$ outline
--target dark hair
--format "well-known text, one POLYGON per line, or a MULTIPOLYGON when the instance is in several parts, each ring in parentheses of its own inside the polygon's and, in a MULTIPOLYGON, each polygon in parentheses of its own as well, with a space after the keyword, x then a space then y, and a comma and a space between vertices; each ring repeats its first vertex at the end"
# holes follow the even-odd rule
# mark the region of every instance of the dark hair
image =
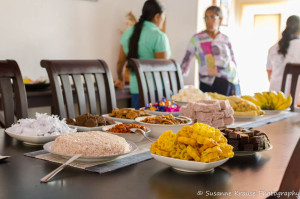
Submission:
POLYGON ((221 7, 215 6, 211 6, 207 8, 205 12, 205 13, 210 10, 214 12, 215 14, 221 18, 223 18, 223 14, 221 9, 219 8, 221 7))
POLYGON ((299 16, 293 15, 287 19, 286 26, 285 30, 282 33, 282 37, 279 41, 278 44, 279 46, 278 53, 283 55, 284 57, 286 56, 290 41, 291 40, 292 40, 295 33, 299 32, 300 28, 300 20, 299 16))
POLYGON ((138 43, 143 25, 143 22, 146 21, 152 21, 154 17, 157 13, 160 14, 164 13, 163 12, 163 8, 159 2, 155 0, 147 0, 144 4, 142 11, 142 15, 140 16, 139 20, 134 26, 134 30, 130 39, 129 44, 129 51, 127 57, 127 59, 132 58, 138 58, 138 43))

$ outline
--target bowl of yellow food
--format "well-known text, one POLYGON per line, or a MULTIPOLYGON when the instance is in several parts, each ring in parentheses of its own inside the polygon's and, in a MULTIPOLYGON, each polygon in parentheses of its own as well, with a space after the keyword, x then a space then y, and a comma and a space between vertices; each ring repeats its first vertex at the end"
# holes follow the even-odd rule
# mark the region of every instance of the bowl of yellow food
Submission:
POLYGON ((150 148, 153 157, 158 161, 168 165, 172 167, 176 170, 187 172, 205 172, 212 171, 216 167, 221 165, 227 161, 230 158, 234 156, 233 147, 227 143, 227 139, 223 136, 219 129, 216 129, 208 125, 200 123, 196 123, 191 126, 185 126, 180 129, 176 134, 171 131, 166 131, 158 138, 156 142, 153 142, 150 148))
POLYGON ((151 130, 149 134, 149 136, 157 138, 166 131, 171 130, 174 132, 180 131, 181 127, 192 124, 192 120, 190 118, 186 118, 174 117, 174 116, 170 114, 171 115, 163 115, 153 116, 143 117, 139 117, 135 119, 138 123, 145 126, 151 130))

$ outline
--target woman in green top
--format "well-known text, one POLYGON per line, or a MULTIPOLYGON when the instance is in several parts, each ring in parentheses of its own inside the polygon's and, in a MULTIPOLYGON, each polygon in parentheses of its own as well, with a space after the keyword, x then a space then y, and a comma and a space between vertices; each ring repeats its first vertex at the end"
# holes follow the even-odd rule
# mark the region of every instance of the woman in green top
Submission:
MULTIPOLYGON (((142 10, 142 14, 139 19, 139 20, 135 25, 124 32, 122 36, 121 43, 120 52, 117 67, 118 79, 115 83, 116 87, 124 88, 123 75, 123 68, 127 60, 131 58, 144 59, 168 59, 171 54, 169 42, 167 36, 163 32, 159 31, 163 24, 165 17, 162 7, 157 0, 147 0, 144 5, 142 10)), ((132 96, 131 101, 131 107, 136 109, 140 108, 139 102, 138 87, 136 75, 132 69, 130 69, 130 92, 132 96)))

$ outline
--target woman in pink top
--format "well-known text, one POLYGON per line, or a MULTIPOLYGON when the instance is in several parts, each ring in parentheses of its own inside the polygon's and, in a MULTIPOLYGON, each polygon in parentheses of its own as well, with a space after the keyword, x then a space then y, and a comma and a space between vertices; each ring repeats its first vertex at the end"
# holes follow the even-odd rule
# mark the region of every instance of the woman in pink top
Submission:
POLYGON ((206 26, 206 30, 196 34, 191 38, 190 42, 181 66, 184 74, 188 74, 190 66, 190 62, 194 56, 195 56, 199 64, 199 69, 200 89, 205 92, 216 92, 225 95, 240 95, 239 80, 236 73, 236 64, 230 41, 228 37, 219 31, 219 27, 221 23, 223 18, 222 13, 220 8, 216 6, 212 6, 206 9, 204 18, 206 26))

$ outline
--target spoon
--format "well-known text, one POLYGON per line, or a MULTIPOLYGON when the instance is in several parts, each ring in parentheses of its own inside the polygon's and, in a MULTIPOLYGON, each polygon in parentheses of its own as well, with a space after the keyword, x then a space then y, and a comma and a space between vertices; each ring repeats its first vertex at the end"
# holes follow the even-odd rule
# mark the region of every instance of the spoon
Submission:
POLYGON ((76 154, 67 161, 57 168, 39 180, 44 183, 46 183, 47 182, 58 173, 66 166, 77 159, 81 156, 83 155, 81 154, 76 154))
POLYGON ((145 130, 144 132, 142 129, 136 128, 130 128, 130 132, 131 131, 135 133, 139 133, 139 132, 147 139, 152 142, 155 142, 157 140, 153 140, 146 136, 145 130))
POLYGON ((187 124, 189 122, 192 121, 191 118, 189 118, 185 116, 177 116, 179 117, 174 117, 177 119, 182 121, 186 121, 187 124))

